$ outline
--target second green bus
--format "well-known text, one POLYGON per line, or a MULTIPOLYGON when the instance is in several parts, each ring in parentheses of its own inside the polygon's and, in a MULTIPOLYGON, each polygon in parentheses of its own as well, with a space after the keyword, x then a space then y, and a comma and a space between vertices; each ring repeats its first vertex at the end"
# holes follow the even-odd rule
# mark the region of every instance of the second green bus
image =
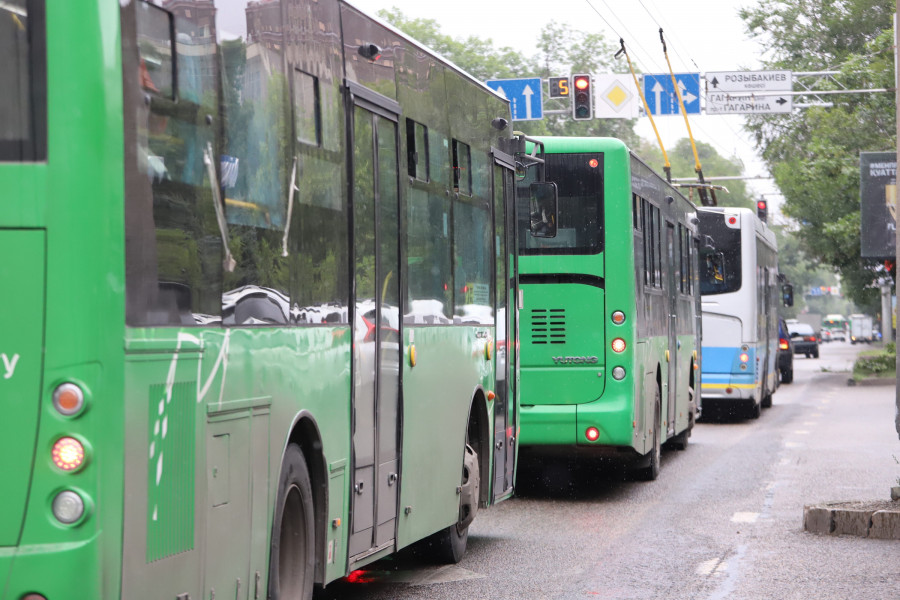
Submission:
POLYGON ((651 480, 659 475, 661 445, 666 443, 684 450, 700 410, 699 386, 700 300, 697 275, 700 244, 695 206, 644 163, 619 140, 606 138, 537 138, 544 144, 545 178, 556 183, 560 192, 556 236, 543 238, 528 220, 529 208, 520 205, 519 234, 521 307, 521 446, 620 458, 637 468, 640 478, 651 480))

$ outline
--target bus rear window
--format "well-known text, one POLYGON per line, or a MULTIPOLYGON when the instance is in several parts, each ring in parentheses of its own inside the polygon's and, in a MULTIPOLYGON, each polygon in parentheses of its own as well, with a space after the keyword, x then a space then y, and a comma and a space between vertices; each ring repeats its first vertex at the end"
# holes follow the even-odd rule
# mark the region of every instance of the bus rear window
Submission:
POLYGON ((0 161, 39 161, 46 159, 46 86, 44 12, 44 0, 3 0, 0 4, 0 60, 0 126, 0 161))
POLYGON ((700 220, 700 231, 703 236, 709 236, 712 240, 714 250, 706 249, 701 249, 700 260, 700 283, 702 295, 712 295, 735 292, 739 290, 742 284, 741 235, 741 230, 728 227, 725 222, 725 215, 720 212, 713 212, 707 213, 702 211, 698 213, 700 220))
POLYGON ((573 153, 569 154, 548 154, 544 156, 546 163, 546 179, 557 184, 559 199, 559 216, 557 237, 551 238, 535 238, 530 233, 528 202, 530 178, 518 184, 519 210, 519 237, 521 254, 528 255, 555 254, 596 254, 602 251, 603 237, 603 155, 599 153, 573 153))

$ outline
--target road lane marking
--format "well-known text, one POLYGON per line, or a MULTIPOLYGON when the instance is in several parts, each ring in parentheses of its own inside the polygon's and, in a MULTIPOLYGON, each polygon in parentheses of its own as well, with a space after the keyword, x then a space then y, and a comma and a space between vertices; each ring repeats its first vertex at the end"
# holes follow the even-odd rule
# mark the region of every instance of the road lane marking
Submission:
POLYGON ((737 523, 755 523, 759 515, 759 512, 737 512, 732 516, 731 521, 737 523))
POLYGON ((719 558, 713 558, 699 564, 696 569, 696 574, 704 576, 709 576, 727 570, 727 562, 719 558))

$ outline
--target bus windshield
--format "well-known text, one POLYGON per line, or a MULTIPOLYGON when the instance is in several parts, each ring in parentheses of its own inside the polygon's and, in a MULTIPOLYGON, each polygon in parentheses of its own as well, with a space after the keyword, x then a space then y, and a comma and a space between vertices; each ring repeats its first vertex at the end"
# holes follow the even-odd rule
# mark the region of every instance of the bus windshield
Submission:
POLYGON ((558 189, 559 201, 558 230, 554 238, 537 238, 530 234, 528 203, 530 178, 518 185, 519 206, 520 250, 522 255, 563 254, 596 254, 602 251, 603 237, 602 233, 603 185, 603 153, 575 153, 571 154, 546 154, 546 180, 556 183, 558 189))
POLYGON ((727 227, 722 213, 709 213, 699 212, 702 234, 711 237, 713 241, 714 251, 707 253, 701 253, 699 274, 700 273, 701 295, 712 295, 735 292, 741 288, 741 230, 727 227))
POLYGON ((28 161, 44 159, 43 138, 45 101, 43 97, 45 86, 40 82, 43 77, 43 56, 42 3, 23 0, 7 0, 0 4, 0 56, 5 57, 0 63, 0 87, 4 90, 0 97, 0 161, 28 161))

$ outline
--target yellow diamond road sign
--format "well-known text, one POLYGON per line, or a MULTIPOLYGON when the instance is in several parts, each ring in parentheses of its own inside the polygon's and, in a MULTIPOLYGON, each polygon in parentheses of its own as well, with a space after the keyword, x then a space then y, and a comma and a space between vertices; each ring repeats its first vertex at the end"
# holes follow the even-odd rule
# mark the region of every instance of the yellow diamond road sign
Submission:
POLYGON ((617 75, 606 74, 593 76, 596 90, 603 90, 596 95, 595 106, 595 118, 638 118, 638 111, 639 97, 632 76, 628 74, 617 75))
POLYGON ((613 109, 617 111, 621 110, 627 101, 631 98, 631 94, 616 82, 608 89, 603 93, 603 100, 607 102, 613 109))

